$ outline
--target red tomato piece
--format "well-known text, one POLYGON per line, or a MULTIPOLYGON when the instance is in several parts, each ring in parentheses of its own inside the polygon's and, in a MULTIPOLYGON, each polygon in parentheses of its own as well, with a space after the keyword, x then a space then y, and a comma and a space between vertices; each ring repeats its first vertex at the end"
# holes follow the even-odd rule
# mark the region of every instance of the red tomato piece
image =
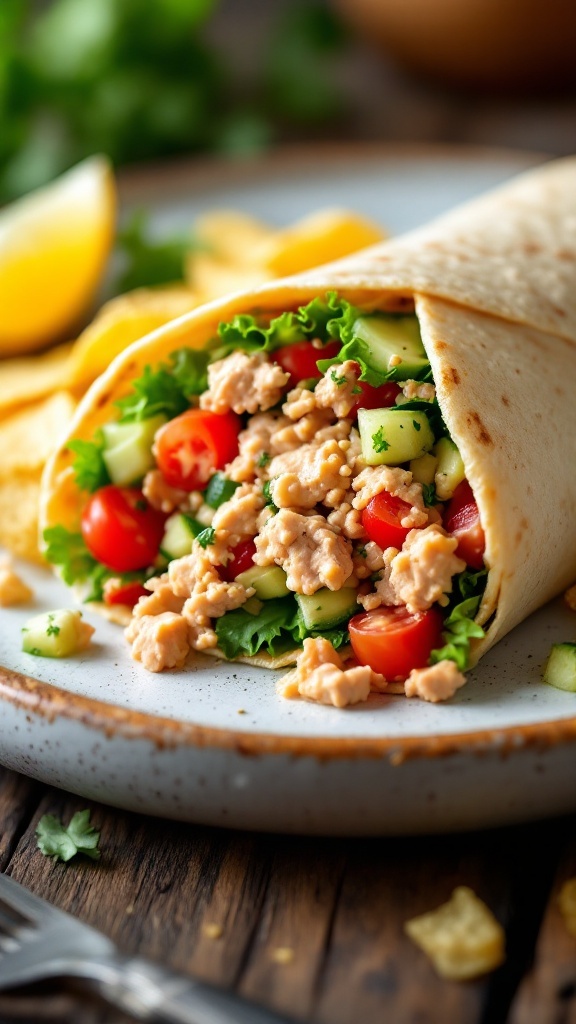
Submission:
POLYGON ((383 607, 354 616, 348 624, 351 643, 355 656, 361 664, 368 665, 375 671, 385 676, 388 681, 406 679, 412 669, 425 667, 428 663, 431 651, 442 646, 443 615, 436 605, 423 612, 409 613, 405 606, 393 607, 383 607))
POLYGON ((202 490, 207 484, 214 471, 222 468, 238 454, 238 437, 241 427, 240 418, 231 411, 221 415, 199 409, 190 409, 170 421, 157 432, 155 439, 156 457, 159 468, 169 485, 185 491, 202 490))
POLYGON ((81 527, 82 536, 90 553, 100 562, 116 572, 130 572, 149 566, 156 558, 164 531, 165 515, 150 506, 140 490, 132 488, 122 488, 115 485, 107 485, 99 490, 91 497, 82 514, 81 527))
POLYGON ((395 405, 397 395, 403 393, 401 388, 395 381, 388 381, 377 387, 372 386, 364 381, 359 381, 357 386, 361 388, 361 392, 358 396, 352 411, 350 415, 356 415, 360 408, 370 409, 383 408, 387 408, 395 405))
POLYGON ((409 514, 411 507, 408 503, 384 490, 372 498, 362 513, 362 524, 370 539, 384 549, 390 546, 401 548, 408 533, 414 527, 403 527, 400 520, 409 514))
POLYGON ((146 596, 150 596, 150 591, 146 590, 141 584, 136 581, 121 583, 112 587, 105 585, 104 592, 104 603, 110 606, 119 605, 126 605, 133 608, 140 598, 146 596))
POLYGON ((241 542, 232 549, 232 556, 225 566, 221 566, 219 570, 221 576, 228 582, 232 582, 241 573, 249 569, 253 566, 253 558, 256 552, 256 548, 253 537, 241 542))
POLYGON ((485 536, 481 523, 477 504, 468 481, 464 480, 456 488, 446 508, 444 516, 444 526, 447 531, 458 539, 458 546, 455 553, 467 563, 472 569, 481 570, 484 566, 485 536))
POLYGON ((311 341, 304 340, 280 348, 274 351, 271 358, 290 374, 289 386, 293 387, 299 381, 311 378, 317 378, 321 376, 316 364, 318 360, 334 358, 340 350, 341 342, 334 340, 328 342, 320 348, 316 348, 311 341))

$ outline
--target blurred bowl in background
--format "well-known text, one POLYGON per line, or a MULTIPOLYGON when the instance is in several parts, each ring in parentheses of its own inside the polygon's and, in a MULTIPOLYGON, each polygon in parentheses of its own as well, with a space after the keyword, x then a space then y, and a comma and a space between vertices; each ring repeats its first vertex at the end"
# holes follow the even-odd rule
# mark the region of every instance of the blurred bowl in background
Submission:
POLYGON ((576 0, 432 0, 331 0, 337 11, 368 40, 409 67, 450 84, 486 90, 539 91, 576 87, 576 0))

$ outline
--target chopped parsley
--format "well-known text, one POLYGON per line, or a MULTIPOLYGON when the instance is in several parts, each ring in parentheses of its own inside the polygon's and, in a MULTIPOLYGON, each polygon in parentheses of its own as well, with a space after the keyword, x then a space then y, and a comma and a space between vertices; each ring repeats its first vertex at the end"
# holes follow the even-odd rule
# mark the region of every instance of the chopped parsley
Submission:
POLYGON ((197 535, 196 539, 203 549, 214 544, 215 536, 215 530, 212 526, 204 529, 197 535))
POLYGON ((422 484, 422 494, 424 503, 428 508, 439 503, 439 500, 436 493, 436 488, 434 482, 429 484, 422 484))
POLYGON ((330 378, 336 385, 339 388, 343 386, 348 383, 346 376, 339 377, 334 369, 330 374, 330 378))
POLYGON ((217 472, 211 478, 205 491, 204 496, 205 501, 211 508, 216 509, 231 498, 240 484, 229 479, 222 472, 217 472))
POLYGON ((258 468, 264 468, 271 460, 271 455, 267 452, 263 451, 258 458, 257 463, 258 468))
POLYGON ((67 827, 58 818, 50 814, 43 815, 40 819, 36 830, 37 846, 45 856, 52 856, 56 860, 67 862, 78 854, 82 854, 93 860, 98 860, 100 856, 99 844, 100 834, 90 823, 90 811, 86 809, 75 813, 67 827))
POLYGON ((46 630, 46 635, 50 636, 54 635, 55 636, 59 635, 60 631, 60 627, 54 624, 54 614, 50 613, 48 616, 48 620, 49 624, 46 630))
POLYGON ((375 453, 381 453, 386 452, 390 448, 390 444, 385 439, 383 435, 383 428, 381 425, 376 432, 372 436, 372 442, 375 453))
POLYGON ((421 423, 415 420, 412 420, 412 424, 415 430, 418 432, 421 430, 421 423))

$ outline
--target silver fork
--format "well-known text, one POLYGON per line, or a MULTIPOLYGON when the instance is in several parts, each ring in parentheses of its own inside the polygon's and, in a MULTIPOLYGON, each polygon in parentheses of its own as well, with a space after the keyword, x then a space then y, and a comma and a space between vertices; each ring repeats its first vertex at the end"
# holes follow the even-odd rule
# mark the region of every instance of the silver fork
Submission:
POLYGON ((123 956, 112 941, 99 932, 33 894, 9 876, 0 874, 0 991, 54 977, 81 979, 110 1003, 140 1020, 169 1022, 173 1024, 280 1024, 280 1018, 250 1003, 171 971, 142 958, 123 956))

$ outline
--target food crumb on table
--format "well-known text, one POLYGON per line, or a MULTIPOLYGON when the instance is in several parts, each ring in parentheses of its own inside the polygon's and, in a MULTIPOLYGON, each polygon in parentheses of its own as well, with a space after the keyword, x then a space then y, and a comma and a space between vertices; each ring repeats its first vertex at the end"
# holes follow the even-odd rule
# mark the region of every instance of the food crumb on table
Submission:
POLYGON ((446 979, 462 981, 475 979, 499 967, 505 961, 505 932, 486 904, 468 887, 459 885, 453 892, 450 900, 434 910, 407 921, 404 926, 406 933, 428 956, 437 972, 446 979))
POLYGON ((294 950, 290 947, 277 947, 272 952, 272 960, 279 965, 286 965, 290 963, 294 960, 294 950))
POLYGON ((5 559, 0 562, 0 607, 7 607, 25 604, 31 601, 34 595, 33 591, 21 578, 14 569, 9 559, 5 559))

